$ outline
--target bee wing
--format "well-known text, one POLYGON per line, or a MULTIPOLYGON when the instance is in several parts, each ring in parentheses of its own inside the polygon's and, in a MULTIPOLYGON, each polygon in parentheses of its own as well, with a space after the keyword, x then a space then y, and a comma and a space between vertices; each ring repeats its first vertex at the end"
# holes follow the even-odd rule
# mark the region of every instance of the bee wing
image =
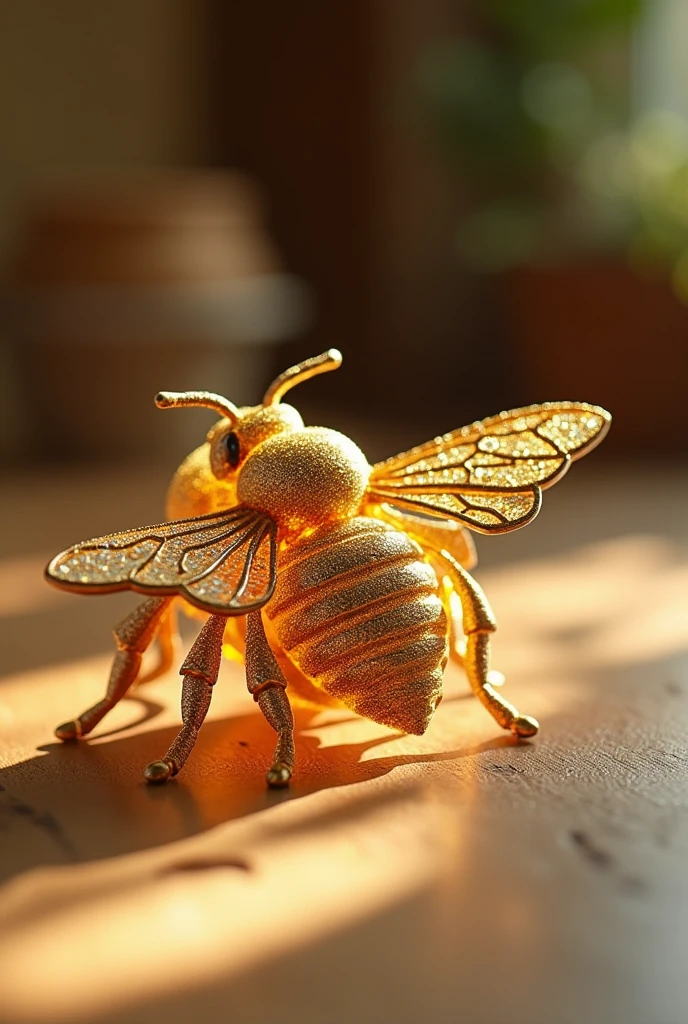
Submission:
POLYGON ((127 589, 150 595, 179 595, 204 611, 229 615, 242 614, 260 607, 271 598, 276 578, 276 525, 268 516, 240 505, 226 511, 113 534, 78 544, 56 556, 45 569, 48 581, 62 589, 86 593, 105 593, 127 589))
POLYGON ((506 412, 444 435, 374 466, 369 482, 368 499, 373 504, 385 502, 407 509, 461 521, 477 532, 490 533, 506 532, 524 526, 537 515, 541 504, 541 490, 555 483, 568 469, 572 461, 584 455, 602 440, 610 426, 611 416, 604 409, 584 403, 558 402, 531 406, 506 412))
POLYGON ((369 488, 367 500, 378 505, 382 503, 408 511, 459 521, 475 532, 490 534, 506 532, 525 526, 538 514, 541 506, 542 491, 537 485, 525 491, 486 491, 443 484, 419 493, 407 492, 402 489, 369 488))

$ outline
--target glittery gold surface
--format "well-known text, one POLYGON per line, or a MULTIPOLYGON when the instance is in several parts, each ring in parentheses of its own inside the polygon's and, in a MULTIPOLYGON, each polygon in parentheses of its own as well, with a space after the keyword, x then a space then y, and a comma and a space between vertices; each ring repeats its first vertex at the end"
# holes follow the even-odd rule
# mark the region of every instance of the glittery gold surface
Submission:
POLYGON ((132 589, 143 594, 178 595, 204 610, 240 613, 265 603, 274 588, 276 530, 272 520, 255 511, 239 507, 227 511, 109 535, 76 545, 54 558, 45 571, 52 584, 68 590, 111 592, 123 589, 132 589))
POLYGON ((291 539, 325 522, 343 520, 357 514, 366 490, 370 468, 362 452, 350 439, 335 431, 323 428, 306 428, 270 437, 246 461, 239 477, 237 490, 239 501, 268 514, 278 523, 281 537, 291 539))
POLYGON ((342 365, 342 354, 336 349, 331 349, 319 355, 305 360, 291 367, 278 376, 271 384, 264 395, 263 404, 268 408, 280 402, 284 394, 298 383, 319 374, 337 369, 342 365))
POLYGON ((208 619, 195 641, 180 670, 183 679, 181 705, 182 727, 165 754, 163 758, 148 765, 144 773, 148 783, 159 784, 166 781, 181 770, 194 746, 197 735, 210 707, 213 688, 217 680, 221 661, 224 616, 212 615, 208 619))
POLYGON ((67 741, 85 737, 126 694, 135 682, 141 666, 142 656, 160 628, 164 616, 169 610, 170 600, 163 598, 149 598, 132 611, 113 631, 117 647, 104 698, 72 720, 57 727, 55 733, 58 738, 67 741))
MULTIPOLYGON (((450 632, 474 692, 502 726, 519 736, 533 736, 538 725, 493 691, 496 674, 489 669, 489 635, 497 626, 484 594, 467 571, 476 561, 472 541, 463 526, 482 533, 501 533, 528 524, 539 512, 542 492, 605 435, 611 418, 603 409, 581 403, 548 403, 510 411, 444 435, 373 467, 352 440, 328 428, 306 427, 296 409, 280 400, 295 383, 339 366, 342 356, 333 349, 286 371, 270 385, 260 406, 240 408, 215 393, 159 394, 159 407, 207 406, 222 417, 176 472, 167 497, 167 523, 83 542, 55 557, 46 571, 49 581, 64 589, 86 593, 130 589, 165 598, 179 597, 211 615, 185 665, 184 726, 168 757, 149 766, 148 781, 164 781, 188 755, 208 702, 222 643, 236 657, 243 655, 245 615, 248 683, 266 717, 278 733, 278 745, 268 783, 286 785, 293 766, 291 716, 285 686, 325 702, 334 699, 377 722, 412 733, 423 733, 440 698, 450 632), (457 634, 459 618, 467 641, 463 647, 457 634)), ((113 678, 134 682, 132 665, 165 617, 157 604, 136 613, 145 628, 124 669, 116 664, 113 678)))
POLYGON ((560 402, 512 410, 449 433, 373 467, 369 490, 370 498, 458 519, 479 532, 505 532, 525 525, 535 517, 540 507, 540 489, 551 485, 567 471, 572 460, 580 457, 602 440, 612 419, 604 409, 582 403, 560 402))
POLYGON ((188 518, 225 510, 237 504, 236 489, 236 480, 233 476, 221 481, 213 474, 210 464, 211 444, 207 441, 192 452, 178 468, 169 486, 165 509, 166 519, 173 520, 188 518))
POLYGON ((260 612, 253 612, 247 616, 246 635, 246 665, 247 685, 265 718, 277 734, 277 743, 272 764, 266 775, 268 786, 280 788, 288 784, 294 767, 295 753, 293 734, 294 722, 289 699, 286 692, 287 682, 267 639, 260 612))
MULTIPOLYGON (((371 478, 408 476, 438 468, 460 467, 477 452, 508 456, 516 472, 531 472, 529 462, 548 454, 560 460, 562 455, 569 455, 573 458, 581 457, 603 439, 610 425, 611 415, 602 408, 584 403, 556 402, 529 406, 505 412, 451 432, 376 465, 371 478), (534 437, 534 449, 529 450, 529 439, 534 437)), ((542 474, 537 480, 543 487, 549 479, 542 474)))
POLYGON ((207 438, 209 446, 209 468, 216 481, 226 486, 234 484, 235 494, 239 476, 236 471, 227 474, 226 443, 228 435, 233 434, 237 437, 239 452, 239 462, 237 469, 242 468, 249 455, 256 452, 263 443, 273 436, 303 429, 303 421, 296 409, 288 404, 265 407, 247 407, 239 410, 239 419, 234 421, 224 419, 219 422, 209 431, 207 438))
POLYGON ((431 492, 405 493, 382 487, 369 487, 369 500, 394 504, 407 509, 459 520, 477 532, 492 533, 505 532, 527 524, 538 514, 541 504, 541 492, 539 488, 509 493, 490 492, 478 490, 454 493, 431 492))
POLYGON ((477 562, 475 546, 470 533, 454 520, 433 518, 426 515, 407 514, 407 510, 384 504, 376 504, 372 502, 365 507, 368 514, 381 519, 411 537, 423 548, 427 547, 431 550, 438 549, 445 549, 466 569, 470 570, 477 562))
POLYGON ((280 554, 277 587, 266 610, 280 645, 308 678, 348 706, 376 721, 413 733, 424 732, 441 693, 442 672, 448 655, 447 622, 433 569, 423 558, 419 548, 403 533, 378 520, 360 516, 345 523, 323 528, 280 554))

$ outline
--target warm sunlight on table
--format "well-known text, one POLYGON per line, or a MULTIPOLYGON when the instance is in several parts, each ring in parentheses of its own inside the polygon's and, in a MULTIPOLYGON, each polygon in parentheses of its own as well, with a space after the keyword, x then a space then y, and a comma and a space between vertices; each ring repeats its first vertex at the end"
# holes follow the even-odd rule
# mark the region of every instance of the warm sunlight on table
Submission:
POLYGON ((0 1019, 16 1024, 281 1020, 282 1024, 368 1021, 527 1024, 679 1024, 685 1020, 688 887, 685 868, 688 839, 688 556, 685 489, 657 478, 653 491, 662 494, 661 533, 652 528, 659 510, 636 493, 633 477, 579 472, 547 496, 540 521, 516 536, 479 541, 482 569, 477 573, 499 617, 494 663, 507 674, 506 694, 542 723, 540 737, 516 746, 470 696, 458 671, 447 674, 446 697, 425 737, 405 737, 341 711, 297 709, 297 772, 289 792, 266 792, 263 780, 274 738, 245 689, 241 666, 225 662, 207 722, 184 773, 166 789, 143 785, 141 769, 164 750, 177 727, 180 683, 174 671, 117 706, 89 743, 64 747, 52 738, 53 727, 102 695, 110 659, 108 629, 135 600, 125 596, 89 601, 51 592, 39 579, 45 557, 78 538, 153 517, 161 486, 157 479, 78 481, 15 486, 16 500, 0 516, 15 518, 13 553, 0 561, 0 634, 6 669, 0 684, 0 861, 5 881, 0 893, 0 1019), (38 533, 38 508, 53 510, 38 533))

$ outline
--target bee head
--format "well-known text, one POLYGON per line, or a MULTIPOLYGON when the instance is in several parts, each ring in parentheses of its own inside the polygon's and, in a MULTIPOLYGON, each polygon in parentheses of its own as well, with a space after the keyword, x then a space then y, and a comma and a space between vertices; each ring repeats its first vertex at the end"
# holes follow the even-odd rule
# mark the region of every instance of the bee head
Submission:
POLYGON ((293 406, 281 402, 282 396, 296 384, 317 374, 338 368, 342 361, 341 354, 334 348, 292 367, 272 381, 260 406, 239 408, 223 397, 209 392, 159 393, 155 400, 158 408, 173 408, 193 406, 207 407, 221 414, 222 418, 208 433, 210 467, 215 478, 228 483, 235 478, 247 457, 268 438, 276 434, 302 429, 304 425, 301 416, 293 406))

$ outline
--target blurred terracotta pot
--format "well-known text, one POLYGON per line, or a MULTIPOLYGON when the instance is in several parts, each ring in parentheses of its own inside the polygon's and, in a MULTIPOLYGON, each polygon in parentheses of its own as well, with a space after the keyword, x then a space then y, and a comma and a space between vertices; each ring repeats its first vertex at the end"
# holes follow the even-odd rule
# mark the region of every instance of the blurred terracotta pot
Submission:
POLYGON ((635 453, 685 451, 688 440, 688 422, 684 414, 688 373, 688 309, 673 295, 668 281, 641 279, 622 265, 589 264, 578 266, 527 270, 510 273, 503 281, 506 327, 520 381, 520 393, 531 401, 563 398, 588 401, 605 406, 614 414, 614 424, 604 448, 608 451, 635 453))
POLYGON ((195 410, 167 415, 155 410, 152 397, 159 390, 207 389, 224 393, 239 405, 258 401, 271 368, 270 346, 299 332, 308 317, 307 291, 300 281, 282 272, 279 257, 264 227, 259 192, 249 180, 237 174, 215 175, 158 175, 131 182, 55 191, 32 202, 18 244, 12 272, 13 319, 21 402, 30 413, 30 441, 38 454, 44 454, 48 436, 51 457, 147 458, 159 452, 180 457, 203 438, 209 417, 195 410))

